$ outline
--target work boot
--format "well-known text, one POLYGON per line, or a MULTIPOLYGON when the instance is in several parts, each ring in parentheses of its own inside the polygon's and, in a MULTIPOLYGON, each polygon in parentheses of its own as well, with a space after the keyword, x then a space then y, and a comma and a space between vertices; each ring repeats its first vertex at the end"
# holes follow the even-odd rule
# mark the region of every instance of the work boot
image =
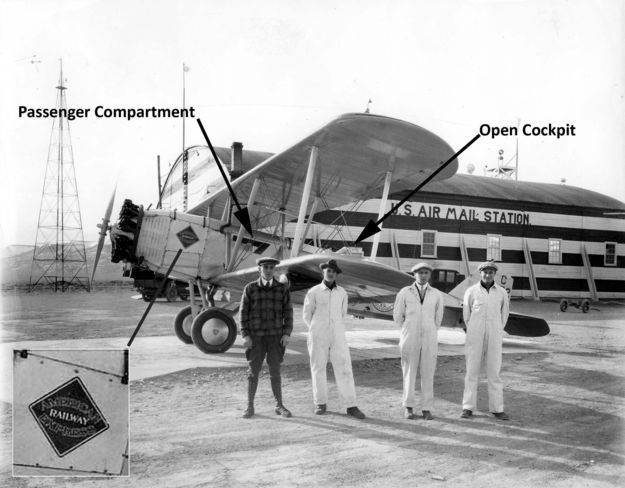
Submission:
POLYGON ((473 415, 473 414, 472 410, 467 409, 463 409, 463 410, 460 417, 464 419, 468 419, 472 417, 473 415))
POLYGON ((502 420, 510 420, 510 417, 504 412, 493 412, 493 414, 497 419, 502 420))
POLYGON ((431 420, 434 418, 429 410, 423 410, 422 413, 424 419, 427 420, 431 420))
POLYGON ((353 406, 355 407, 351 407, 347 408, 347 415, 359 419, 363 419, 365 418, 365 414, 359 410, 357 406, 353 406))
POLYGON ((248 405, 242 416, 244 418, 249 418, 253 416, 255 412, 254 409, 254 400, 258 384, 258 378, 248 377, 248 405))
POLYGON ((415 419, 415 415, 414 415, 412 407, 406 407, 405 409, 404 416, 407 419, 411 419, 409 420, 415 419))
POLYGON ((274 397, 276 401, 276 407, 281 406, 282 404, 281 380, 281 379, 282 378, 279 376, 270 378, 272 391, 274 395, 274 397))
POLYGON ((326 404, 317 404, 315 408, 314 413, 317 415, 322 415, 326 413, 326 404))
POLYGON ((272 390, 274 397, 276 401, 275 413, 284 417, 291 417, 292 415, 290 411, 282 404, 281 381, 281 376, 275 376, 270 378, 272 390))
POLYGON ((283 405, 281 404, 275 407, 275 413, 282 416, 287 418, 292 416, 291 412, 283 405))

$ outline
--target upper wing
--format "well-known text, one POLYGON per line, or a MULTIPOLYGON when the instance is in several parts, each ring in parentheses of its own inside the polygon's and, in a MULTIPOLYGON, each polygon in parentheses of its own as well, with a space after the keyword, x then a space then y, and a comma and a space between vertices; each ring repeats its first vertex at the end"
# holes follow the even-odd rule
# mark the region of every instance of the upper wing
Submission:
MULTIPOLYGON (((401 120, 369 114, 346 114, 334 120, 290 148, 269 158, 240 177, 232 181, 231 185, 240 203, 245 205, 250 194, 254 180, 259 177, 263 183, 257 194, 251 214, 253 227, 259 229, 275 226, 281 212, 293 219, 297 216, 306 176, 312 146, 317 147, 317 162, 312 184, 311 197, 319 197, 325 208, 333 208, 369 198, 381 192, 387 171, 392 171, 391 192, 412 189, 455 153, 453 149, 439 137, 423 128, 401 120)), ((209 208, 211 217, 220 218, 229 194, 225 185, 192 209, 190 213, 206 215, 209 208)), ((441 180, 453 175, 459 165, 455 160, 436 177, 441 180)))

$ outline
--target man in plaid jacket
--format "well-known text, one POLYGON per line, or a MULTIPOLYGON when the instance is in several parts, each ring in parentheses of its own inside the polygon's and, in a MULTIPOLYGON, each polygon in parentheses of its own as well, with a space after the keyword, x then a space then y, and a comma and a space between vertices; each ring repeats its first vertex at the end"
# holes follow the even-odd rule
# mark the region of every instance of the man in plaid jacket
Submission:
POLYGON ((288 285, 280 282, 274 278, 275 266, 280 263, 278 259, 268 257, 264 257, 257 260, 260 276, 258 280, 247 284, 243 291, 240 310, 241 333, 248 363, 248 405, 243 414, 244 419, 254 416, 254 399, 258 384, 258 380, 262 365, 266 357, 269 368, 272 389, 276 402, 275 413, 290 418, 291 413, 282 402, 280 367, 293 327, 293 312, 288 285))

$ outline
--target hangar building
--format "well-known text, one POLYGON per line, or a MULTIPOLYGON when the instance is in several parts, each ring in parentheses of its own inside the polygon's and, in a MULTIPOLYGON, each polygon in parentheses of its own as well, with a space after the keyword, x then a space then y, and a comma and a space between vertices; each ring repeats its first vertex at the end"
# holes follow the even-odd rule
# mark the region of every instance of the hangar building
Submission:
MULTIPOLYGON (((514 277, 513 296, 539 299, 550 297, 586 297, 596 299, 625 298, 625 204, 605 195, 573 186, 505 180, 478 176, 458 174, 448 179, 429 183, 399 208, 397 213, 385 220, 376 260, 407 270, 418 260, 429 261, 435 269, 451 271, 447 281, 454 281, 454 272, 466 275, 476 268, 478 263, 492 259, 499 263, 500 273, 514 277)), ((318 243, 323 247, 341 247, 343 240, 336 240, 336 232, 326 226, 343 225, 342 235, 357 236, 369 219, 377 220, 380 199, 371 199, 358 205, 316 213, 314 221, 318 223, 308 244, 318 243)), ((404 198, 406 192, 390 196, 389 208, 404 198)), ((369 241, 360 243, 365 256, 370 256, 372 245, 369 241)))

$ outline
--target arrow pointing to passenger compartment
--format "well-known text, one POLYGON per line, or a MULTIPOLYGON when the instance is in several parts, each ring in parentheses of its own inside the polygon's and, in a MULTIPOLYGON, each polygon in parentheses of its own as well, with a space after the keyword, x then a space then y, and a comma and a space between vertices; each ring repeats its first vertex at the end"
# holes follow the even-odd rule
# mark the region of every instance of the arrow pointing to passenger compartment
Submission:
POLYGON ((209 148, 225 182, 232 198, 238 210, 234 212, 234 215, 252 238, 253 235, 249 213, 247 207, 241 207, 237 199, 229 180, 226 175, 222 165, 206 132, 200 119, 198 117, 197 122, 201 130, 209 148))
POLYGON ((429 182, 470 146, 481 136, 478 134, 463 147, 429 176, 411 192, 395 205, 384 215, 375 222, 371 220, 368 222, 361 232, 359 236, 354 242, 356 244, 381 231, 379 225, 390 216, 403 204, 425 185, 429 182))

